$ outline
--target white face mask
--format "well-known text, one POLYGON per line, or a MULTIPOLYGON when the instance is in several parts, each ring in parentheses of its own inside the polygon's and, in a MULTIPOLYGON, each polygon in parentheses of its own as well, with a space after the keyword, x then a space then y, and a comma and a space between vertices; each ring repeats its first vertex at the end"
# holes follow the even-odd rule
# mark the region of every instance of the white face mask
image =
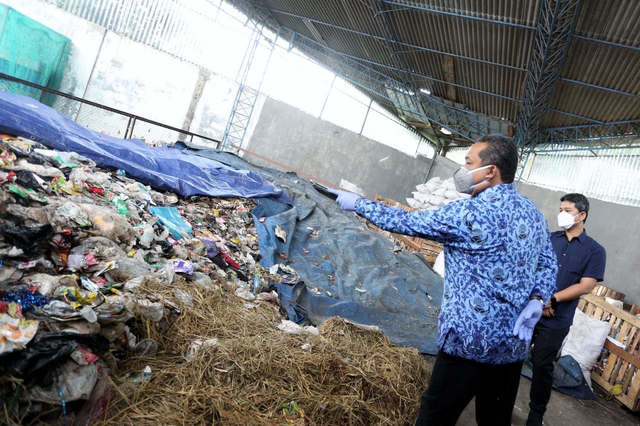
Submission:
POLYGON ((575 216, 565 211, 563 211, 558 214, 557 218, 558 226, 559 227, 566 230, 571 228, 575 223, 574 219, 576 219, 574 218, 580 214, 580 213, 576 214, 575 216))

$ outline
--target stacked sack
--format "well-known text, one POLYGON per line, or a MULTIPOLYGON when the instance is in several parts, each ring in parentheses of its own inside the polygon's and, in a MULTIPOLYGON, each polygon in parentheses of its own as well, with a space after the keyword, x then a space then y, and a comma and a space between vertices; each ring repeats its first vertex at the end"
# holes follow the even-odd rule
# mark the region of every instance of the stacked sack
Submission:
POLYGON ((443 205, 445 205, 457 200, 470 197, 469 195, 457 192, 452 178, 443 181, 438 177, 434 177, 425 183, 416 186, 417 191, 412 193, 414 198, 405 198, 409 206, 418 210, 433 210, 443 205))

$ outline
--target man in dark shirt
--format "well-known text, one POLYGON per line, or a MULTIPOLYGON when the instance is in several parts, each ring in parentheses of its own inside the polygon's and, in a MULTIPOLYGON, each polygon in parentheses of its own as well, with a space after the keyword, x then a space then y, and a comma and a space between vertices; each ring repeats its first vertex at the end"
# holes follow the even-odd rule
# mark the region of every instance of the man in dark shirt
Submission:
POLYGON ((533 333, 531 356, 533 365, 533 374, 530 395, 530 410, 526 426, 537 426, 542 425, 543 416, 552 392, 554 361, 565 337, 569 331, 580 296, 591 292, 596 283, 603 280, 606 258, 605 249, 587 234, 584 225, 588 216, 589 208, 588 198, 581 194, 573 193, 562 196, 560 211, 558 218, 558 226, 564 230, 551 233, 551 241, 558 260, 558 270, 555 293, 545 305, 542 316, 533 333))

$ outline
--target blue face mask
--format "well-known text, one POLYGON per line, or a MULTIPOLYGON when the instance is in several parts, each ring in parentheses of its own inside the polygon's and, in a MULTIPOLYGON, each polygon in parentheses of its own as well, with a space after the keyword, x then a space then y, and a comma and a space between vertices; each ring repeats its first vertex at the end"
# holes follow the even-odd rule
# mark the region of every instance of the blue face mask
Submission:
POLYGON ((471 170, 470 170, 465 166, 461 166, 453 175, 453 181, 455 185, 457 192, 472 195, 474 188, 489 180, 490 179, 486 179, 474 185, 473 177, 473 173, 490 167, 493 165, 487 165, 471 170))

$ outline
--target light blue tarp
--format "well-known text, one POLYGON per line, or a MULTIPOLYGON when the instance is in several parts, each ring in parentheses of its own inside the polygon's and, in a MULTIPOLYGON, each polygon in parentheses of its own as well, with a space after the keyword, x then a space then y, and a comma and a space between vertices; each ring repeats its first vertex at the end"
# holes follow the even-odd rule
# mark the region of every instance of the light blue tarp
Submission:
POLYGON ((317 325, 334 315, 362 324, 378 326, 395 344, 417 348, 421 353, 436 354, 437 318, 442 297, 443 281, 418 255, 404 251, 394 252, 394 244, 383 236, 367 228, 365 222, 353 213, 341 211, 335 202, 319 193, 305 180, 295 175, 253 165, 232 154, 207 149, 197 154, 240 169, 252 169, 290 194, 296 204, 292 207, 270 199, 253 198, 259 205, 252 212, 257 229, 263 266, 268 267, 276 263, 288 264, 300 275, 303 282, 292 287, 278 285, 278 291, 292 320, 305 316, 317 325), (286 243, 275 236, 275 226, 279 226, 287 233, 286 243))
POLYGON ((129 176, 156 189, 172 191, 184 196, 203 195, 218 197, 273 197, 284 203, 292 203, 287 194, 264 181, 259 175, 252 171, 235 169, 209 159, 191 155, 179 150, 168 147, 157 148, 146 145, 143 141, 135 139, 120 139, 87 129, 54 110, 28 97, 0 91, 0 133, 4 133, 33 139, 53 149, 64 151, 73 151, 93 160, 101 167, 125 170, 129 176))

